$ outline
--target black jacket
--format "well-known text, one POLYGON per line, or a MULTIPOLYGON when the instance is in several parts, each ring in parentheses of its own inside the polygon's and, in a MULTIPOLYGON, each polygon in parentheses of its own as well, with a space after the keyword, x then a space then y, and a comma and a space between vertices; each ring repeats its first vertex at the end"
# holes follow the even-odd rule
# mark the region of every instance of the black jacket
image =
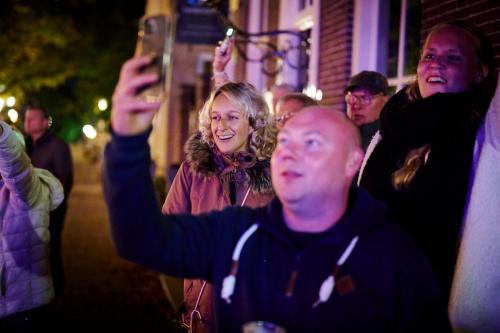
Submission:
POLYGON ((484 94, 480 86, 462 93, 436 94, 427 98, 410 102, 403 89, 388 101, 381 112, 380 132, 382 139, 377 145, 370 156, 364 169, 360 184, 377 198, 388 203, 389 216, 409 233, 429 258, 442 289, 446 294, 450 290, 458 245, 461 224, 468 187, 474 143, 477 131, 486 112, 491 97, 484 94), (424 145, 430 145, 431 149, 426 163, 418 172, 408 188, 401 190, 395 190, 391 182, 391 175, 402 166, 409 151, 424 145))
POLYGON ((63 141, 47 130, 35 143, 29 136, 26 140, 26 148, 28 155, 31 159, 33 166, 50 171, 62 183, 64 190, 66 200, 69 195, 73 185, 73 173, 72 158, 69 146, 63 141))
POLYGON ((384 221, 384 207, 363 191, 352 191, 348 210, 338 223, 328 230, 316 237, 300 250, 290 241, 295 238, 283 222, 281 205, 277 199, 266 207, 255 209, 243 207, 231 207, 219 212, 200 215, 162 216, 156 202, 149 174, 149 149, 145 135, 134 137, 113 137, 105 151, 104 183, 105 196, 109 210, 112 235, 119 254, 125 258, 169 275, 204 279, 213 283, 218 332, 239 332, 244 323, 257 320, 269 321, 284 327, 289 332, 449 332, 446 309, 441 299, 435 279, 427 262, 410 239, 395 226, 384 221), (220 296, 223 279, 229 275, 233 252, 242 235, 255 223, 258 227, 245 243, 241 252, 234 293, 229 304, 220 296), (351 254, 336 275, 337 286, 326 302, 314 307, 322 282, 331 275, 339 259, 355 236, 359 239, 351 254), (290 296, 285 295, 293 270, 298 273, 290 296))

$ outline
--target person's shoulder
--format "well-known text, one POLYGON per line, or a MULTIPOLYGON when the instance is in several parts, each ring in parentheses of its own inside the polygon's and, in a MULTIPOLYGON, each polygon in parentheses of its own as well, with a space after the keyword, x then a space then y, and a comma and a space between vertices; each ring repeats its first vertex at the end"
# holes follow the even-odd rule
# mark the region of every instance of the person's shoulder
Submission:
POLYGON ((387 222, 386 216, 387 208, 387 204, 375 198, 363 187, 353 187, 350 192, 349 197, 349 206, 348 210, 352 219, 363 221, 367 227, 378 224, 383 224, 387 222))
POLYGON ((194 172, 204 176, 212 176, 216 174, 218 167, 213 158, 213 151, 210 145, 202 139, 201 133, 197 132, 188 139, 184 147, 184 151, 186 156, 186 163, 189 164, 191 170, 194 172))
POLYGON ((400 242, 406 242, 413 243, 408 234, 394 222, 390 218, 387 213, 387 204, 374 198, 369 192, 362 188, 352 190, 350 197, 353 207, 351 213, 351 222, 355 225, 359 232, 364 237, 377 238, 376 242, 383 242, 380 244, 386 244, 391 243, 396 246, 400 242))
POLYGON ((384 257, 391 258, 401 257, 406 258, 414 258, 411 260, 424 260, 424 256, 414 239, 404 230, 398 225, 389 219, 385 219, 372 228, 369 233, 365 234, 366 237, 373 246, 373 251, 377 251, 383 254, 384 257))
POLYGON ((191 167, 189 162, 187 161, 183 161, 179 167, 178 172, 181 172, 187 175, 189 174, 193 174, 193 172, 192 167, 191 167))
POLYGON ((186 160, 181 163, 178 171, 186 178, 188 178, 192 181, 198 182, 207 181, 209 182, 218 181, 215 173, 209 171, 205 168, 199 166, 201 165, 195 162, 193 165, 193 161, 186 160))
POLYGON ((37 168, 33 168, 34 176, 38 178, 43 187, 45 187, 49 190, 50 194, 50 210, 55 209, 64 199, 64 190, 62 185, 60 181, 49 171, 45 169, 37 168))
POLYGON ((50 131, 47 131, 45 135, 44 134, 45 141, 57 147, 60 147, 69 148, 69 147, 68 143, 67 143, 57 135, 50 131))
POLYGON ((61 138, 59 136, 55 135, 53 135, 54 139, 54 141, 55 141, 60 145, 65 147, 69 147, 69 144, 61 138))

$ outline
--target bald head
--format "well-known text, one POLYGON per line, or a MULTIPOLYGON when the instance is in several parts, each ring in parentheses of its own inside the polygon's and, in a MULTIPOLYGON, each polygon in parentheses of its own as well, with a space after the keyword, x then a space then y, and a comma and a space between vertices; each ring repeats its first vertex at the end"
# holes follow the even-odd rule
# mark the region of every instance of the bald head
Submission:
POLYGON ((343 140, 347 146, 353 149, 360 148, 361 146, 361 139, 358 127, 342 112, 331 107, 321 106, 310 106, 304 108, 294 117, 289 120, 293 125, 295 123, 307 126, 310 128, 318 127, 325 131, 339 134, 339 139, 343 140))

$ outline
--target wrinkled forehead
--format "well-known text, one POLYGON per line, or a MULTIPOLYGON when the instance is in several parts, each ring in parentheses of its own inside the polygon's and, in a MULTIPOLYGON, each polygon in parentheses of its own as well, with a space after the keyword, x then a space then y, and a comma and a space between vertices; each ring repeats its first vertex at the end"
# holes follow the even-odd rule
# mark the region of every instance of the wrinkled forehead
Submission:
POLYGON ((340 131, 342 131, 341 119, 341 115, 335 113, 338 111, 328 111, 305 108, 302 113, 300 112, 290 119, 284 126, 283 131, 294 133, 316 132, 327 137, 332 137, 340 131))

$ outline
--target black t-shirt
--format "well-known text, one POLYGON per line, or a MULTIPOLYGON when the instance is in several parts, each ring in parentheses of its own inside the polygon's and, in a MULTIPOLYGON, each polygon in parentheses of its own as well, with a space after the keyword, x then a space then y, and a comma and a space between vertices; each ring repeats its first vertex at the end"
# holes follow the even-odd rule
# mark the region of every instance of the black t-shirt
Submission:
POLYGON ((312 232, 300 232, 294 231, 286 227, 287 233, 289 239, 296 248, 300 251, 304 249, 308 245, 316 243, 325 236, 329 229, 326 231, 318 233, 312 232))

